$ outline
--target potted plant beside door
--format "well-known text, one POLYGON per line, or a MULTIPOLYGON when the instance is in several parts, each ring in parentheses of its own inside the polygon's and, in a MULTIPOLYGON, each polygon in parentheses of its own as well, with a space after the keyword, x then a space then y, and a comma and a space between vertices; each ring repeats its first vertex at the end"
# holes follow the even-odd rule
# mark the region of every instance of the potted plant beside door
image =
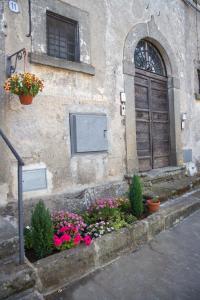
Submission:
POLYGON ((158 211, 160 207, 160 201, 158 196, 153 197, 152 199, 148 199, 147 202, 148 209, 150 213, 152 213, 158 211))
POLYGON ((16 73, 6 80, 4 85, 4 89, 10 93, 18 95, 20 100, 21 104, 25 105, 29 105, 31 104, 33 99, 38 93, 42 91, 44 87, 43 80, 39 79, 35 74, 31 74, 31 73, 26 72, 24 73, 16 73))

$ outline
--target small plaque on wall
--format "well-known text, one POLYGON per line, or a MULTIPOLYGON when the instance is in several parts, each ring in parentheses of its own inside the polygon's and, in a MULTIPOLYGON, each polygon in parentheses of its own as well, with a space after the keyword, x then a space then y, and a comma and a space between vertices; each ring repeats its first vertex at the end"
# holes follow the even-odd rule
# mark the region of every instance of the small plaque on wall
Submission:
POLYGON ((17 13, 19 13, 19 6, 17 2, 12 0, 9 0, 9 8, 12 12, 17 13))
POLYGON ((44 168, 40 169, 30 170, 24 170, 23 173, 23 192, 35 191, 40 190, 47 189, 47 182, 46 169, 44 168))

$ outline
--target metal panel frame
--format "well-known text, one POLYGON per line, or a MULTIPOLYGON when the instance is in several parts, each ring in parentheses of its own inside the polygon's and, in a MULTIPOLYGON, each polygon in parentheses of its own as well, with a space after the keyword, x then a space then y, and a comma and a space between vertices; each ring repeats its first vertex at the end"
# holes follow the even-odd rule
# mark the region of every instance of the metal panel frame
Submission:
POLYGON ((39 168, 35 169, 23 170, 23 192, 30 192, 34 191, 43 190, 47 189, 48 185, 47 180, 47 169, 45 168, 39 168), (45 186, 39 187, 39 188, 37 187, 33 188, 25 189, 24 178, 24 174, 27 173, 33 172, 37 172, 38 171, 44 171, 44 178, 45 186))
MULTIPOLYGON (((107 115, 103 113, 70 113, 69 117, 70 133, 71 151, 72 156, 77 155, 91 154, 98 153, 107 153, 108 151, 108 144, 107 133, 106 135, 107 145, 107 149, 91 151, 87 151, 79 152, 77 150, 77 133, 76 122, 76 118, 74 118, 78 115, 85 116, 100 116, 105 117, 106 121, 106 128, 107 128, 107 119, 107 115)), ((107 132, 108 128, 106 131, 107 132)))

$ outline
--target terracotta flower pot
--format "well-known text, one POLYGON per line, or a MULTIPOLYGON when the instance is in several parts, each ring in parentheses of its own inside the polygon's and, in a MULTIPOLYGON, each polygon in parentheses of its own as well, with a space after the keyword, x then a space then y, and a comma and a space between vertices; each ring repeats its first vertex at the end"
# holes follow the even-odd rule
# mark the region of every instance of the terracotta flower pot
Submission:
POLYGON ((157 202, 153 202, 152 199, 149 199, 148 201, 147 199, 147 203, 150 214, 151 213, 158 211, 160 207, 160 201, 158 200, 157 202))
POLYGON ((25 105, 29 105, 32 104, 33 96, 31 95, 19 95, 19 97, 21 104, 25 105))

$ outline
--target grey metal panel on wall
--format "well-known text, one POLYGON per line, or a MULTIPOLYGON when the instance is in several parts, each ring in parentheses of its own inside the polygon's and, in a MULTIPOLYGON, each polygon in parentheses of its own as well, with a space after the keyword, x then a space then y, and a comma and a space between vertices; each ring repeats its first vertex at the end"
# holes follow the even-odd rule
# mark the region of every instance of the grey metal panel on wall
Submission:
POLYGON ((105 114, 70 114, 70 119, 71 139, 72 153, 78 153, 97 152, 106 151, 108 150, 107 131, 107 118, 105 114))
POLYGON ((183 155, 184 163, 191 162, 192 160, 192 149, 184 149, 183 151, 183 155))
POLYGON ((47 183, 46 170, 44 167, 43 169, 27 170, 23 170, 23 192, 34 191, 44 189, 48 188, 47 187, 47 183))

